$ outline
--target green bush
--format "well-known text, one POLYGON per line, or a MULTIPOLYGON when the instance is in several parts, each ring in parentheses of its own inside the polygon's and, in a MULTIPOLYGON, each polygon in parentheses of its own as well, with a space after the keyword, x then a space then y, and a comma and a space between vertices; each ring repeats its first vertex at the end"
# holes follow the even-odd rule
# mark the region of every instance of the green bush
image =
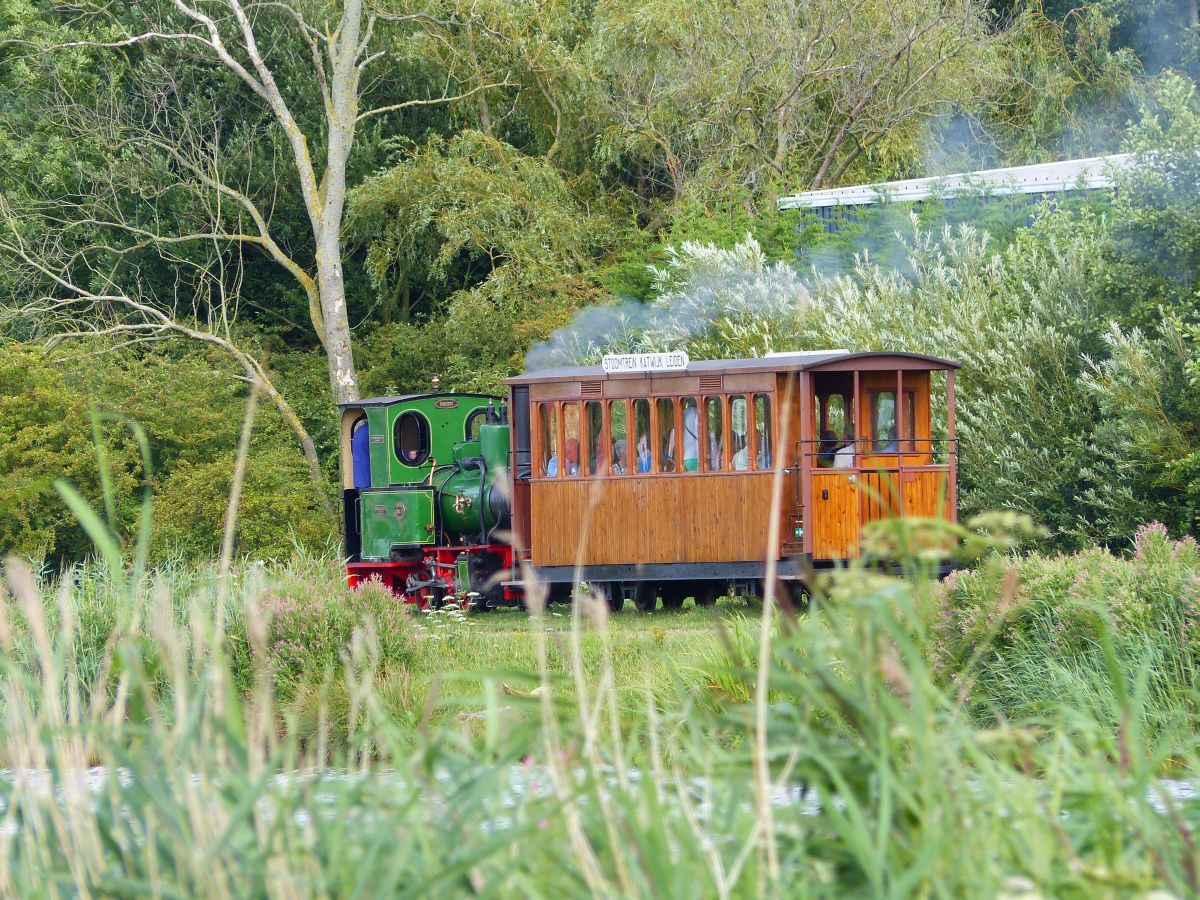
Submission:
MULTIPOLYGON (((1165 527, 1155 522, 1138 530, 1132 555, 1122 556, 1097 547, 1072 555, 1032 555, 1017 560, 991 559, 977 569, 954 572, 938 587, 933 624, 933 666, 969 693, 981 714, 1018 718, 1060 713, 1064 696, 1075 702, 1107 678, 1106 640, 1124 670, 1146 669, 1151 725, 1162 729, 1182 716, 1200 715, 1194 687, 1200 674, 1200 546, 1192 537, 1171 540, 1165 527), (974 683, 961 682, 967 669, 974 683)), ((1116 697, 1110 688, 1090 696, 1100 714, 1114 715, 1116 697)))
MULTIPOLYGON (((43 556, 52 560, 83 555, 91 547, 74 518, 54 489, 54 480, 62 478, 72 482, 92 504, 100 506, 100 481, 88 399, 67 381, 60 366, 35 347, 12 342, 0 344, 0 558, 12 554, 43 556)), ((131 498, 141 475, 137 452, 126 428, 106 423, 106 452, 116 494, 131 498)))
MULTIPOLYGON (((287 559, 296 547, 322 547, 336 538, 337 523, 323 509, 310 483, 303 459, 293 449, 256 443, 250 455, 236 525, 236 549, 239 554, 269 559, 287 559)), ((219 553, 235 462, 235 452, 232 448, 207 461, 181 461, 173 468, 155 496, 154 548, 157 558, 180 556, 190 559, 214 558, 219 553)))
POLYGON ((340 668, 356 628, 373 628, 374 648, 388 667, 402 668, 411 658, 414 629, 408 606, 377 581, 368 582, 354 590, 346 587, 340 565, 336 570, 339 582, 329 583, 330 566, 324 566, 319 573, 304 567, 297 571, 293 568, 272 584, 257 601, 257 612, 267 622, 267 636, 259 662, 265 666, 281 694, 289 698, 301 684, 319 683, 340 668), (325 579, 314 579, 315 574, 325 574, 325 579))
MULTIPOLYGON (((54 563, 81 560, 92 548, 52 485, 60 477, 74 484, 95 508, 102 508, 98 462, 89 408, 100 414, 107 463, 112 479, 117 535, 127 539, 137 527, 142 467, 129 427, 113 415, 141 424, 148 436, 151 452, 151 483, 155 493, 153 556, 160 561, 183 555, 195 561, 217 555, 248 390, 225 354, 183 343, 152 352, 117 352, 94 355, 53 355, 41 347, 4 341, 0 355, 0 554, 43 555, 54 563)), ((321 548, 336 534, 337 519, 322 507, 295 436, 272 405, 260 401, 241 507, 236 551, 258 557, 286 558, 295 544, 321 548)), ((335 416, 326 398, 311 401, 299 390, 302 406, 324 426, 325 458, 331 467, 336 461, 335 416)), ((303 360, 292 360, 290 371, 303 387, 303 360)))

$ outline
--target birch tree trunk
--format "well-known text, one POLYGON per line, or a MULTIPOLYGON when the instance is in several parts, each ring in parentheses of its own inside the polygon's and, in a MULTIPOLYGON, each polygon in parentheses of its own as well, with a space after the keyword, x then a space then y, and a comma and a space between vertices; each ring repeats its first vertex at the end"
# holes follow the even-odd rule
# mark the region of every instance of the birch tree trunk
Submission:
MULTIPOLYGON (((237 77, 269 110, 287 142, 292 171, 285 175, 300 189, 311 235, 311 259, 302 251, 288 248, 272 232, 270 209, 230 181, 222 181, 221 170, 164 131, 139 134, 137 140, 171 157, 181 171, 180 180, 237 205, 254 226, 247 233, 216 220, 209 232, 185 235, 147 233, 145 229, 128 229, 138 240, 163 244, 191 241, 228 242, 256 245, 286 271, 305 291, 312 328, 327 357, 331 393, 336 404, 359 399, 343 266, 343 228, 348 186, 347 173, 358 124, 367 118, 412 107, 454 102, 509 83, 474 84, 462 93, 410 99, 362 110, 363 72, 385 54, 374 46, 382 28, 436 29, 446 26, 421 7, 397 13, 397 2, 371 7, 372 0, 347 0, 329 5, 341 11, 335 28, 308 23, 301 6, 281 0, 261 4, 247 0, 154 0, 116 12, 109 0, 85 0, 77 5, 82 15, 120 37, 108 42, 80 41, 58 46, 114 50, 146 43, 168 43, 197 49, 237 77), (254 22, 270 15, 275 38, 281 27, 291 29, 311 57, 312 82, 299 88, 291 81, 285 94, 259 47, 254 22), (296 103, 310 102, 314 92, 320 96, 321 115, 295 115, 296 103), (311 148, 324 142, 324 158, 315 162, 311 148), (300 120, 320 123, 307 135, 300 120)), ((287 52, 277 40, 272 40, 271 53, 287 52)), ((118 217, 106 227, 124 228, 118 217)))

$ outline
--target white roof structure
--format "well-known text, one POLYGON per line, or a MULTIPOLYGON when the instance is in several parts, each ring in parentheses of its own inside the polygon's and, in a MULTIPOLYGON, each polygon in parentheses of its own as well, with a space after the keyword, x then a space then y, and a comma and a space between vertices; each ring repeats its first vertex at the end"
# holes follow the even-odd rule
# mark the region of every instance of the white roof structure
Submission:
POLYGON ((781 198, 777 204, 779 209, 822 209, 841 206, 864 206, 884 202, 914 202, 930 197, 944 197, 965 193, 979 193, 987 195, 1038 194, 1075 190, 1092 190, 1110 187, 1113 183, 1113 172, 1133 166, 1133 154, 1119 154, 1080 159, 889 182, 806 192, 781 198))
POLYGON ((765 358, 789 358, 802 363, 812 359, 833 357, 839 355, 850 355, 850 350, 842 348, 836 349, 809 351, 770 351, 765 354, 765 358))

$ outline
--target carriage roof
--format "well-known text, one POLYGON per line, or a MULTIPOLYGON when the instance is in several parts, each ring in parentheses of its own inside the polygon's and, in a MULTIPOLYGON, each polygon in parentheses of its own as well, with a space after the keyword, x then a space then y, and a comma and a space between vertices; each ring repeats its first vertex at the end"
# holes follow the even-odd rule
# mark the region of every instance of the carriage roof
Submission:
POLYGON ((762 357, 724 360, 691 360, 686 368, 664 373, 633 372, 607 373, 600 365, 560 367, 535 371, 505 379, 506 384, 515 385, 559 381, 642 378, 649 375, 726 374, 802 371, 807 370, 844 371, 880 369, 944 370, 961 368, 961 364, 955 361, 921 354, 898 352, 851 352, 847 350, 821 350, 778 353, 762 357))

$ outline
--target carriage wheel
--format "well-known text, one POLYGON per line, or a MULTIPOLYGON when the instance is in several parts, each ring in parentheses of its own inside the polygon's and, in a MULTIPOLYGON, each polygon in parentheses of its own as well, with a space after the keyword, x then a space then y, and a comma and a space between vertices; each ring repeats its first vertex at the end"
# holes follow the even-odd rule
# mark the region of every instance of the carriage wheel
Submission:
POLYGON ((715 605, 717 600, 723 593, 720 587, 716 582, 707 581, 697 583, 694 595, 695 603, 697 607, 711 607, 715 605))
POLYGON ((571 602, 574 592, 575 584, 572 582, 555 582, 547 585, 547 605, 552 604, 567 603, 571 602))
POLYGON ((590 585, 593 589, 607 604, 610 613, 620 612, 624 604, 624 598, 621 582, 600 582, 590 585))
POLYGON ((653 612, 657 604, 657 585, 647 582, 638 582, 634 590, 634 601, 636 609, 641 612, 653 612))
MULTIPOLYGON (((777 607, 790 605, 794 608, 799 609, 806 608, 808 603, 808 590, 803 582, 780 579, 776 579, 775 584, 774 599, 777 607)), ((767 583, 765 579, 761 579, 754 582, 753 594, 747 598, 752 606, 761 607, 765 599, 767 583)))
POLYGON ((677 610, 681 608, 685 599, 689 594, 689 587, 687 582, 670 582, 663 586, 662 596, 663 610, 677 610))

